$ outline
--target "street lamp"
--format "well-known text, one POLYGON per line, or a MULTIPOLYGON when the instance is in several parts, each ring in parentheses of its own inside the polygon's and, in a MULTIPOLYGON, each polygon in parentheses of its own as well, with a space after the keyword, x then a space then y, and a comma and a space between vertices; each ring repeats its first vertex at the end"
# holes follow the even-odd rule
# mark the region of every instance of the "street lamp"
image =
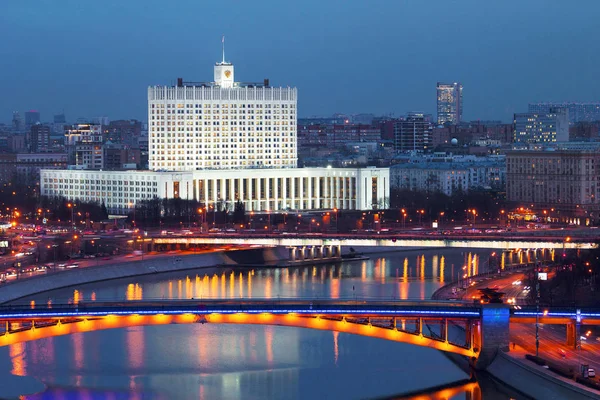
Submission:
POLYGON ((67 207, 71 209, 71 218, 72 230, 75 231, 74 211, 74 209, 76 206, 77 205, 73 203, 69 203, 68 202, 67 207))
POLYGON ((406 210, 404 209, 401 210, 403 217, 403 229, 405 229, 405 222, 407 214, 406 215, 406 210))
POLYGON ((198 208, 197 213, 198 211, 200 222, 200 229, 202 233, 203 231, 203 212, 202 208, 198 208))
POLYGON ((335 219, 335 230, 337 234, 338 231, 338 215, 337 217, 338 210, 339 209, 335 208, 332 210, 334 211, 335 219))

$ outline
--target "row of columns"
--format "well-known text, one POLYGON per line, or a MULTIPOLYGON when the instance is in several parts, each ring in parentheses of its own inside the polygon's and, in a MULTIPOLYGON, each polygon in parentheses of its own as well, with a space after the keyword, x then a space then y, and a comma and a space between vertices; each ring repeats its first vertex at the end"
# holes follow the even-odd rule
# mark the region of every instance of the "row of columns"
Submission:
POLYGON ((324 245, 322 246, 309 246, 293 247, 289 247, 289 259, 292 261, 303 260, 307 260, 327 258, 337 258, 341 257, 341 245, 324 245))
POLYGON ((293 177, 259 178, 246 177, 236 178, 195 179, 193 183, 193 189, 187 191, 189 198, 189 193, 193 193, 193 198, 208 204, 216 204, 220 199, 229 204, 234 204, 239 198, 245 205, 247 210, 261 211, 265 210, 306 209, 336 208, 345 209, 356 209, 356 177, 321 176, 319 177, 293 177), (323 193, 321 193, 320 179, 325 181, 323 185, 323 193), (212 188, 210 199, 208 189, 209 181, 212 188), (279 196, 278 189, 281 185, 281 196, 279 196), (234 187, 237 181, 237 195, 234 187), (288 179, 290 184, 288 199, 288 179), (246 191, 244 191, 244 180, 246 184, 246 191), (274 192, 270 195, 272 185, 274 192), (297 186, 299 194, 295 192, 297 186), (307 184, 305 189, 305 179, 307 184))

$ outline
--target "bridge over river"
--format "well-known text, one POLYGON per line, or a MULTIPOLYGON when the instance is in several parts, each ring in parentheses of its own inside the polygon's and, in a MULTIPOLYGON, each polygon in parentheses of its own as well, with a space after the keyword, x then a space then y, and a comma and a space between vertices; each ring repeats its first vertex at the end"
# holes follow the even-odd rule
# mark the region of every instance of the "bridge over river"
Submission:
MULTIPOLYGON (((474 360, 478 368, 485 368, 493 359, 498 350, 509 350, 509 323, 533 323, 537 317, 543 324, 563 324, 576 328, 581 324, 600 324, 600 310, 545 309, 538 312, 534 309, 514 310, 503 304, 484 304, 456 301, 411 301, 286 299, 242 300, 218 300, 192 299, 187 300, 168 300, 113 302, 92 302, 72 304, 24 305, 0 306, 0 318, 3 328, 0 338, 0 346, 78 332, 146 325, 206 323, 256 324, 288 326, 344 332, 418 345, 467 356, 474 360)), ((575 336, 577 329, 567 329, 567 336, 575 336)))

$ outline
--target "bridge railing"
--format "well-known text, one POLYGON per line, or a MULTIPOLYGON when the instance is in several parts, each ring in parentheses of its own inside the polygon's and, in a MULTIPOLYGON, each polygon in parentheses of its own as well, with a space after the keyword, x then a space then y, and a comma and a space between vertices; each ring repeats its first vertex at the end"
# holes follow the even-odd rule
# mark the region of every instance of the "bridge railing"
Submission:
POLYGON ((414 303, 349 301, 345 302, 321 301, 300 302, 296 300, 292 301, 245 301, 241 302, 212 300, 205 301, 194 300, 176 301, 146 301, 104 302, 69 304, 54 304, 50 306, 44 305, 40 307, 6 306, 0 308, 0 319, 19 318, 50 318, 62 315, 67 316, 95 315, 100 316, 112 315, 157 314, 207 314, 216 313, 227 314, 244 313, 259 314, 263 313, 280 314, 304 314, 309 315, 322 314, 339 315, 346 314, 386 316, 401 315, 419 317, 457 317, 471 318, 480 316, 480 308, 473 305, 433 302, 414 303))

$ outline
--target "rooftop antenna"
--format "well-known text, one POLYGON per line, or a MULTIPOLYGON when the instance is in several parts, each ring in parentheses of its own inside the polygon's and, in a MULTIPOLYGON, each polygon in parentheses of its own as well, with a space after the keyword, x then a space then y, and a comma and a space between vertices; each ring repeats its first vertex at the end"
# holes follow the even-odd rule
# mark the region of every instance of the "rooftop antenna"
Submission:
POLYGON ((222 35, 222 64, 225 64, 225 37, 226 36, 222 35))

